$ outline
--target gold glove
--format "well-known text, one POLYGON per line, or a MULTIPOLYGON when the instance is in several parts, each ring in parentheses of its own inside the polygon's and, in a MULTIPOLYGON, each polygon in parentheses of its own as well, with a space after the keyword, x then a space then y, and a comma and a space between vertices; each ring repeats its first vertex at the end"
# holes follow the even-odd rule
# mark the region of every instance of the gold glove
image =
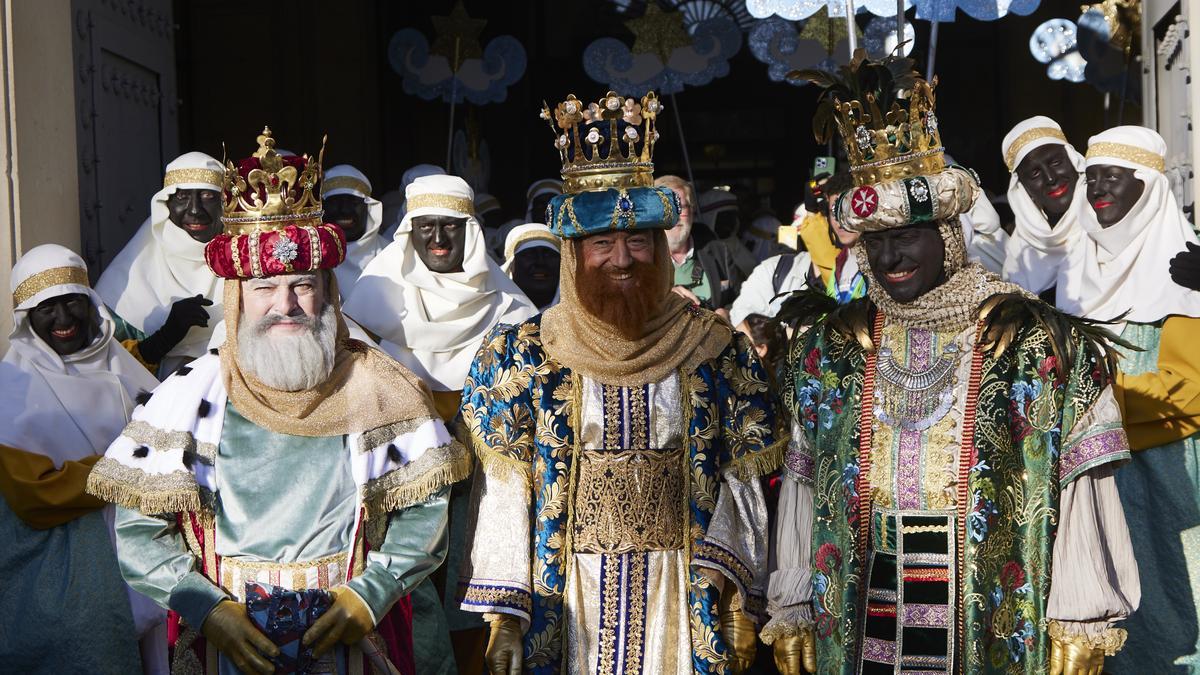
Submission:
POLYGON ((757 637, 754 623, 746 614, 732 605, 737 592, 730 584, 721 595, 719 620, 721 633, 729 652, 729 665, 733 674, 737 675, 746 671, 752 666, 755 658, 757 643, 757 637))
POLYGON ((799 634, 776 638, 773 644, 773 654, 776 667, 784 675, 799 675, 803 672, 816 673, 815 642, 815 635, 811 627, 801 629, 799 634))
POLYGON ((1090 647, 1078 641, 1065 642, 1057 639, 1051 639, 1050 660, 1050 675, 1101 675, 1103 667, 1105 653, 1103 649, 1090 647))
POLYGON ((364 600, 348 587, 338 586, 330 589, 330 593, 335 598, 332 606, 305 631, 302 641, 303 646, 313 646, 313 657, 319 657, 329 651, 339 642, 348 645, 358 644, 374 627, 371 612, 364 600))
POLYGON ((490 634, 485 654, 485 661, 491 675, 519 675, 522 671, 523 649, 523 632, 518 618, 507 615, 498 615, 489 621, 490 627, 490 634))
POLYGON ((231 660, 240 671, 254 675, 270 675, 275 672, 275 667, 268 659, 279 655, 279 648, 253 625, 247 614, 245 607, 241 604, 232 600, 222 600, 209 614, 202 625, 201 631, 211 646, 231 660))

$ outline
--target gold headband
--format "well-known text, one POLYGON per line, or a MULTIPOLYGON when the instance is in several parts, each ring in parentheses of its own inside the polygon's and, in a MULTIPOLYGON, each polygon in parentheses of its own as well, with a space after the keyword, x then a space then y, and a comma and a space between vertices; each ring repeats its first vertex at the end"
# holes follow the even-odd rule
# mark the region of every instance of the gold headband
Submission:
POLYGON ((371 196, 371 189, 366 183, 352 176, 337 176, 324 179, 322 183, 322 195, 324 196, 337 189, 348 189, 359 193, 365 197, 371 196))
POLYGON ((22 281, 13 291, 13 306, 18 307, 25 302, 39 293, 51 287, 68 284, 75 284, 85 286, 89 286, 87 271, 82 268, 71 266, 50 268, 34 274, 22 281))
POLYGON ((1061 140, 1065 145, 1067 141, 1064 133, 1059 129, 1051 127, 1036 127, 1028 130, 1020 134, 1013 142, 1005 153, 1005 162, 1010 172, 1015 170, 1015 166, 1016 158, 1022 148, 1031 142, 1043 138, 1053 138, 1061 140))
POLYGON ((224 179, 223 172, 211 169, 193 168, 187 169, 178 169, 167 171, 164 177, 163 186, 165 188, 184 183, 200 183, 212 185, 219 191, 224 179))
POLYGON ((538 230, 532 230, 523 233, 517 236, 512 243, 510 247, 506 245, 505 260, 512 259, 522 244, 532 241, 544 241, 553 246, 557 250, 561 250, 561 240, 552 233, 538 230))
POLYGON ((1110 157, 1136 163, 1159 172, 1163 172, 1165 168, 1165 160, 1161 155, 1132 145, 1112 142, 1098 142, 1089 146, 1087 153, 1087 159, 1110 157))
POLYGON ((424 193, 411 196, 407 200, 406 210, 410 213, 416 209, 423 208, 440 208, 459 212, 474 217, 474 204, 469 198, 435 193, 424 193))

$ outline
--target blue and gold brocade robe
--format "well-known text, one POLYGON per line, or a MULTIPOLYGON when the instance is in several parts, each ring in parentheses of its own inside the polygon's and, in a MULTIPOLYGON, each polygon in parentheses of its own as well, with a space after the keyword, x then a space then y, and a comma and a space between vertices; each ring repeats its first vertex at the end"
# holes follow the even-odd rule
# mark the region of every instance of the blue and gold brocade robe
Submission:
POLYGON ((459 587, 463 610, 518 616, 525 631, 524 669, 531 673, 725 673, 726 648, 718 626, 718 572, 751 612, 761 611, 765 587, 767 518, 760 477, 778 467, 786 439, 778 430, 775 398, 749 342, 739 333, 719 355, 688 372, 678 371, 656 383, 634 388, 606 385, 572 371, 549 357, 542 347, 539 316, 523 324, 498 326, 487 336, 474 361, 464 389, 461 420, 481 462, 474 488, 475 529, 459 587))

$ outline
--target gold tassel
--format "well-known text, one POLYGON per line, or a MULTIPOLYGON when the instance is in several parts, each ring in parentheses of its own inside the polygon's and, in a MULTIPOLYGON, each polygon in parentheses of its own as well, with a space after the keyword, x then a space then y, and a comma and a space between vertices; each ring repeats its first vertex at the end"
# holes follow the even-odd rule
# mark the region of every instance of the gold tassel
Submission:
POLYGON ((532 488, 532 468, 530 463, 523 460, 517 459, 496 451, 474 436, 470 436, 471 446, 482 470, 490 477, 500 480, 519 479, 526 488, 532 488))
POLYGON ((743 481, 754 479, 771 473, 779 469, 782 465, 789 438, 785 437, 765 448, 756 452, 749 453, 722 465, 721 472, 725 474, 731 474, 743 481))

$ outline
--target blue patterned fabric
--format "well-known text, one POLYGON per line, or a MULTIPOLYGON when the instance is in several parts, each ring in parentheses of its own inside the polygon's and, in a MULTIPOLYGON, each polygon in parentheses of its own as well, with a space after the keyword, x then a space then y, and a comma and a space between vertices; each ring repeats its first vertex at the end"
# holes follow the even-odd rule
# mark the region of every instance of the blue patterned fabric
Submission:
MULTIPOLYGON (((575 445, 573 372, 549 358, 541 345, 540 316, 518 326, 500 325, 485 338, 472 366, 463 391, 462 419, 485 473, 503 469, 529 472, 532 529, 532 593, 516 586, 464 582, 459 592, 467 606, 507 608, 529 618, 530 625, 525 635, 525 672, 540 675, 558 674, 562 665, 566 579, 564 542, 569 542, 569 508, 560 508, 563 491, 569 491, 575 445)), ((680 413, 689 416, 687 452, 690 470, 689 505, 692 539, 687 545, 692 552, 688 600, 692 621, 678 629, 690 632, 695 673, 725 672, 726 649, 718 625, 718 591, 699 575, 695 564, 705 552, 742 582, 751 566, 728 551, 708 550, 703 540, 716 506, 721 473, 735 471, 745 479, 776 469, 786 437, 777 429, 776 400, 767 387, 767 375, 746 338, 739 334, 716 358, 681 376, 682 399, 690 404, 680 413)), ((750 604, 761 604, 764 599, 751 597, 750 604)))
POLYGON ((679 208, 678 200, 672 189, 660 187, 635 187, 631 188, 616 188, 555 196, 547 207, 546 222, 555 234, 565 239, 580 238, 603 232, 655 229, 668 229, 674 226, 678 220, 679 208))

